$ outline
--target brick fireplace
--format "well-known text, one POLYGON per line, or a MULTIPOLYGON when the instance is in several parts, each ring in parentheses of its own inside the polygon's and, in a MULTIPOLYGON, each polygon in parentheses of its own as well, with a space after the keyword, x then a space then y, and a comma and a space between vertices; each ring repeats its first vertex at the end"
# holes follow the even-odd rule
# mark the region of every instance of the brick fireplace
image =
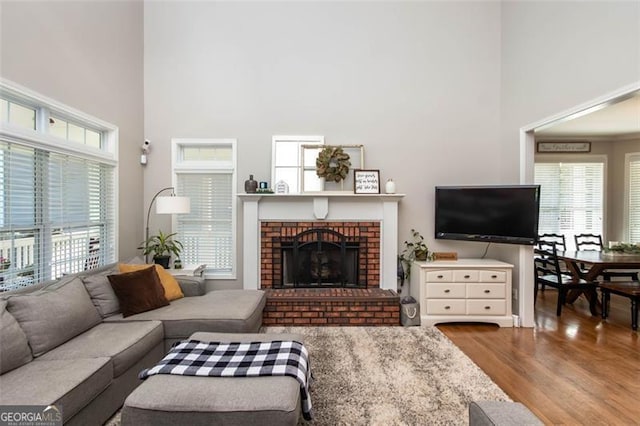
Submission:
POLYGON ((239 194, 243 204, 243 289, 264 289, 267 293, 267 304, 264 311, 263 324, 269 325, 399 325, 399 298, 395 292, 397 285, 397 210, 402 194, 358 194, 321 192, 309 194, 239 194))
POLYGON ((291 222, 265 221, 261 223, 260 242, 261 264, 260 288, 378 288, 380 284, 380 223, 367 221, 357 222, 330 221, 326 222, 291 222))

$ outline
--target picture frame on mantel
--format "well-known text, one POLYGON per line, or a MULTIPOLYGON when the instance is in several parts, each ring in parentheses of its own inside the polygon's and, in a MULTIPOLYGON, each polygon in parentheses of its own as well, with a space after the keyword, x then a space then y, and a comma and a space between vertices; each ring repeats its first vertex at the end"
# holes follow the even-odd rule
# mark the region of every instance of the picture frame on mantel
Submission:
POLYGON ((587 141, 573 141, 569 142, 537 142, 537 153, 587 153, 591 152, 591 142, 587 141))
POLYGON ((363 169, 354 169, 354 194, 380 194, 380 174, 379 170, 363 169))

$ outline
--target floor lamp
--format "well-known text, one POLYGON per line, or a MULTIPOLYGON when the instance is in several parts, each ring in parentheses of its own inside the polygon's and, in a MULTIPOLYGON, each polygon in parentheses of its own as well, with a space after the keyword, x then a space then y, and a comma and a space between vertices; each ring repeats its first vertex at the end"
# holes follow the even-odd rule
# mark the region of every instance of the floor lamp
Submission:
MULTIPOLYGON (((175 195, 175 187, 166 187, 157 192, 152 199, 147 213, 145 235, 145 245, 149 239, 149 224, 151 209, 155 201, 156 203, 156 214, 186 214, 190 213, 190 201, 189 197, 180 197, 175 195), (172 192, 170 196, 160 196, 161 193, 170 189, 172 192)), ((145 263, 148 263, 148 252, 145 256, 145 263)))

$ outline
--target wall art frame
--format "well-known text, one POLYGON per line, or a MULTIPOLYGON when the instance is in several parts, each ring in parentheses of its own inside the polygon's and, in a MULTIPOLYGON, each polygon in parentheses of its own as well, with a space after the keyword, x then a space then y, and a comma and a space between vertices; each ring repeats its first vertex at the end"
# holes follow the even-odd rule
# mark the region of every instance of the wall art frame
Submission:
POLYGON ((380 171, 376 169, 354 169, 354 194, 380 194, 380 171))
POLYGON ((536 145, 537 149, 536 148, 537 153, 587 153, 591 152, 591 142, 587 141, 547 142, 543 141, 539 141, 536 145))

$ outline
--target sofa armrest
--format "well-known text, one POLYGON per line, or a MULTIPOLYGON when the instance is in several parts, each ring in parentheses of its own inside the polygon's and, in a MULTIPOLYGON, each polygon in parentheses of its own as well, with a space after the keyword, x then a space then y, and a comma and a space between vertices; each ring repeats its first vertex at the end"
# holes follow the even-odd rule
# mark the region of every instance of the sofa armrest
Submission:
POLYGON ((496 401, 472 401, 469 406, 469 426, 513 426, 528 425, 542 426, 543 424, 527 407, 518 402, 496 401))
POLYGON ((198 276, 175 276, 176 279, 180 286, 185 297, 200 296, 204 295, 206 291, 206 287, 204 277, 198 276))

